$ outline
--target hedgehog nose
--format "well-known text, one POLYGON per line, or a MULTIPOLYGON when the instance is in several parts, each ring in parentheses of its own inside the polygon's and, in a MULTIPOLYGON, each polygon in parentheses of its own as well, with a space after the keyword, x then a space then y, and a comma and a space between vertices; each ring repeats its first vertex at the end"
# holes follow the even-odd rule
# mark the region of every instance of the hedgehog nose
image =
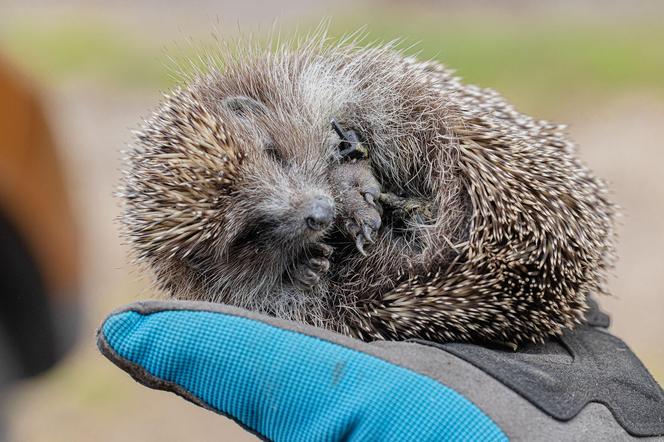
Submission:
POLYGON ((316 231, 325 229, 331 224, 334 218, 334 206, 332 201, 329 197, 317 196, 312 201, 306 218, 306 222, 309 228, 316 231))

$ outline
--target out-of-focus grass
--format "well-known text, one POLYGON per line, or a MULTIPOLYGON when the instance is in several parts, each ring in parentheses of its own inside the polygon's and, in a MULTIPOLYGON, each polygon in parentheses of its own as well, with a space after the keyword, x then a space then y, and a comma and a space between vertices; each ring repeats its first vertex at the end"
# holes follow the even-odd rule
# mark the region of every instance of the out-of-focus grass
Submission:
POLYGON ((406 36, 408 42, 417 43, 413 48, 421 58, 438 59, 454 69, 468 81, 487 87, 493 87, 511 98, 528 105, 538 107, 580 97, 595 98, 640 90, 664 95, 664 51, 661 46, 664 36, 664 28, 660 24, 626 23, 621 25, 596 23, 563 22, 559 19, 546 22, 529 23, 525 21, 505 22, 476 17, 444 21, 437 16, 408 19, 375 19, 369 25, 371 36, 383 41, 406 36))
MULTIPOLYGON (((532 23, 523 20, 510 22, 473 18, 468 19, 431 17, 416 14, 408 17, 362 13, 347 19, 337 19, 332 22, 330 33, 335 38, 367 24, 368 37, 365 41, 405 38, 404 47, 423 58, 435 58, 454 68, 468 81, 499 90, 520 104, 535 108, 585 97, 597 97, 619 94, 624 91, 644 90, 650 93, 664 94, 664 51, 660 48, 664 37, 664 27, 655 24, 563 22, 559 19, 532 23)), ((177 81, 169 54, 177 59, 196 58, 196 44, 185 43, 179 50, 173 42, 156 42, 147 35, 129 35, 124 31, 106 24, 73 20, 57 23, 15 23, 0 32, 0 43, 6 51, 46 81, 56 82, 71 79, 89 79, 116 86, 133 87, 167 88, 177 81)))
POLYGON ((106 24, 75 20, 62 23, 16 23, 6 27, 0 34, 1 47, 13 58, 35 75, 42 81, 53 83, 69 80, 90 80, 125 87, 169 84, 168 74, 163 67, 163 55, 147 41, 135 36, 131 36, 106 24))

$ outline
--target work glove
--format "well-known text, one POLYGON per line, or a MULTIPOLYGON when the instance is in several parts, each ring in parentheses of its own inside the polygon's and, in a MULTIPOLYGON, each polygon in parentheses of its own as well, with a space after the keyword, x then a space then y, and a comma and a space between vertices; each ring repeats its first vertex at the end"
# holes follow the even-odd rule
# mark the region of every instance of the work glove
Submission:
MULTIPOLYGON (((98 331, 98 346, 104 355, 142 384, 155 389, 171 391, 204 408, 229 417, 260 438, 277 441, 396 440, 458 440, 481 441, 523 440, 572 440, 627 439, 639 432, 628 433, 605 405, 592 403, 592 397, 581 406, 568 401, 561 418, 527 393, 537 385, 515 388, 504 375, 476 361, 495 356, 506 357, 508 362, 521 353, 461 344, 438 345, 426 342, 360 341, 333 332, 290 321, 281 320, 221 304, 185 301, 147 301, 129 305, 109 315, 98 331)), ((514 370, 523 372, 523 365, 515 364, 514 370)), ((538 354, 526 354, 527 358, 537 358, 538 354)))

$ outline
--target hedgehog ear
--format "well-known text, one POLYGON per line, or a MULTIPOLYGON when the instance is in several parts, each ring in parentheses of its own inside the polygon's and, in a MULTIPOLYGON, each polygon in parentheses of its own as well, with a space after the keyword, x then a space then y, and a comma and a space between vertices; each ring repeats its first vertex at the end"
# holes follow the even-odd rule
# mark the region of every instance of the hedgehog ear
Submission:
POLYGON ((223 99, 221 105, 241 117, 248 117, 262 114, 267 115, 269 112, 267 107, 262 103, 252 98, 245 96, 231 96, 223 99))

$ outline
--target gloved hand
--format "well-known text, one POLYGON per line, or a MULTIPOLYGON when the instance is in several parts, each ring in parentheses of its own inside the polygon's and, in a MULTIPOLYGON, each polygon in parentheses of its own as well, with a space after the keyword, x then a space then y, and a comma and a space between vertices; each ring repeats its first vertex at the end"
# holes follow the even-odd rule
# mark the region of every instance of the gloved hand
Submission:
POLYGON ((419 372, 410 367, 422 354, 436 351, 416 344, 404 344, 391 348, 379 345, 371 345, 316 328, 276 320, 226 306, 197 302, 142 302, 114 313, 103 323, 98 336, 99 347, 106 356, 140 382, 150 387, 172 391, 199 405, 232 418, 257 435, 273 440, 492 440, 507 440, 495 423, 466 398, 427 375, 426 369, 419 372))
POLYGON ((178 301, 150 301, 133 304, 113 313, 105 320, 98 333, 98 346, 106 357, 147 387, 171 391, 200 406, 230 417, 256 435, 269 440, 417 440, 507 440, 507 435, 514 440, 584 440, 628 435, 610 416, 609 410, 598 404, 590 404, 570 422, 561 422, 551 417, 513 390, 478 368, 449 352, 416 342, 362 342, 331 332, 297 323, 276 319, 220 304, 178 301))

